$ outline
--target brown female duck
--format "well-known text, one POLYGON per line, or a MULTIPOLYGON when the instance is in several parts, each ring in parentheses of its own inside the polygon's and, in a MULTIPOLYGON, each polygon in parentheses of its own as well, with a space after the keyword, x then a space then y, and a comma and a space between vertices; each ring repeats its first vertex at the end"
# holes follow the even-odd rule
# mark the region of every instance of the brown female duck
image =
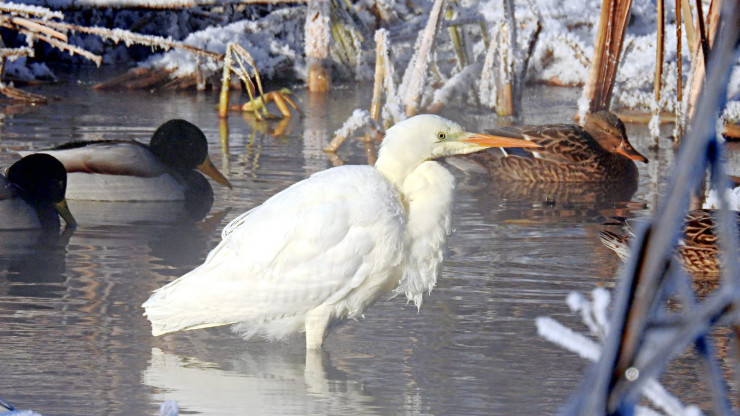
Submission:
MULTIPOLYGON (((696 278, 716 277, 720 272, 720 254, 718 246, 714 216, 714 210, 694 210, 689 212, 684 220, 684 227, 677 248, 677 257, 685 269, 696 278)), ((602 243, 616 252, 621 259, 625 260, 629 254, 629 240, 632 236, 631 229, 625 219, 618 219, 607 224, 607 226, 618 225, 618 231, 605 229, 600 232, 602 243)), ((736 215, 738 226, 740 228, 740 215, 736 215)))
POLYGON ((543 147, 528 149, 523 155, 505 154, 488 151, 473 154, 467 157, 485 166, 493 177, 515 181, 538 182, 613 182, 637 179, 637 169, 632 160, 648 163, 648 159, 634 149, 628 140, 623 122, 615 115, 607 110, 587 115, 583 127, 571 124, 558 124, 508 127, 489 131, 494 135, 524 139, 537 143, 543 147))

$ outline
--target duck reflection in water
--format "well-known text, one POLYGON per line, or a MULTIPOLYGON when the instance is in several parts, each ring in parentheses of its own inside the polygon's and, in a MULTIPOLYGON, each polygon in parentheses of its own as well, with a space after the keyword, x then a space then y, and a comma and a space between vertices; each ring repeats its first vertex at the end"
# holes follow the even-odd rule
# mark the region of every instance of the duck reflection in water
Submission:
MULTIPOLYGON (((716 219, 717 213, 711 209, 690 210, 684 218, 683 227, 675 248, 675 258, 685 271, 691 275, 693 287, 699 295, 705 295, 719 286, 721 268, 721 251, 718 242, 716 219)), ((631 255, 630 242, 634 238, 633 226, 641 222, 646 222, 646 219, 630 219, 619 217, 614 217, 603 223, 603 229, 599 235, 603 244, 612 250, 624 261, 631 255)), ((740 213, 734 212, 738 230, 740 230, 740 213)))
POLYGON ((53 157, 46 155, 29 155, 14 163, 7 171, 7 176, 0 175, 0 276, 4 277, 0 282, 0 294, 12 296, 50 297, 59 297, 64 290, 64 283, 66 279, 63 275, 65 268, 66 247, 75 229, 76 221, 67 205, 65 194, 67 176, 63 165, 53 157), (61 224, 60 216, 64 219, 66 226, 61 234, 59 229, 61 224))
POLYGON ((55 229, 19 230, 0 230, 0 278, 0 295, 45 298, 55 298, 62 297, 66 292, 67 277, 65 276, 66 266, 67 245, 75 231, 74 227, 66 227, 61 234, 55 229))

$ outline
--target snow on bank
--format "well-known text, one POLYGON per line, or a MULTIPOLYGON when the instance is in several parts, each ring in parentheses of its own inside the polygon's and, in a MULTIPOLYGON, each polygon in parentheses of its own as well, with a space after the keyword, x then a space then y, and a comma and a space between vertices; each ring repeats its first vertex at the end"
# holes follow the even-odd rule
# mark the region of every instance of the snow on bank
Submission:
MULTIPOLYGON (((223 54, 229 42, 238 43, 250 53, 257 63, 260 74, 266 78, 273 78, 283 70, 288 69, 302 74, 306 59, 303 54, 303 23, 305 19, 305 7, 292 7, 279 9, 256 21, 244 20, 219 27, 212 27, 191 34, 184 39, 183 43, 202 49, 223 54)), ((198 68, 207 76, 221 72, 222 62, 204 61, 191 53, 179 48, 150 58, 143 64, 149 67, 174 71, 172 76, 182 76, 194 74, 198 68)))
MULTIPOLYGON (((305 6, 301 4, 285 4, 282 0, 270 6, 240 5, 247 8, 266 7, 274 11, 231 23, 215 21, 213 17, 224 4, 173 10, 168 24, 167 17, 156 17, 163 33, 190 45, 218 53, 224 53, 228 42, 239 42, 255 58, 260 73, 266 78, 304 78, 306 69, 304 46, 305 6), (182 33, 187 28, 205 29, 182 33)), ((526 79, 531 82, 543 82, 567 85, 580 85, 585 82, 592 53, 596 27, 600 14, 601 0, 528 0, 514 2, 518 36, 517 51, 524 54, 537 19, 541 19, 542 30, 531 56, 526 79)), ((652 80, 655 62, 655 6, 651 0, 634 0, 621 63, 614 92, 614 107, 652 108, 652 80)), ((370 39, 379 22, 389 31, 395 67, 400 76, 412 56, 416 34, 426 23, 432 3, 426 0, 357 0, 350 12, 365 36, 363 62, 373 62, 375 45, 370 39), (378 16, 383 16, 386 23, 380 22, 378 16)), ((135 30, 146 10, 105 9, 111 5, 118 7, 129 5, 164 8, 186 3, 212 5, 212 0, 24 0, 26 4, 44 6, 57 10, 71 10, 98 4, 107 19, 119 28, 135 30)), ((200 58, 184 50, 175 49, 149 57, 140 64, 146 67, 171 70, 174 76, 194 75, 198 69, 207 76, 218 74, 222 62, 200 58)), ((665 67, 665 88, 661 105, 667 111, 671 111, 676 93, 677 60, 673 4, 666 6, 665 67)), ((459 0, 456 5, 461 20, 483 18, 489 39, 493 38, 500 23, 505 20, 500 0, 459 0)), ((433 50, 435 62, 425 76, 436 77, 437 84, 442 85, 459 74, 462 69, 456 66, 455 52, 446 29, 440 29, 433 50)), ((487 51, 478 23, 462 25, 471 62, 483 63, 487 51)), ((34 68, 19 62, 9 69, 14 76, 23 77, 39 75, 49 76, 48 68, 39 65, 34 68)), ((105 53, 102 40, 93 36, 72 36, 71 42, 80 42, 82 47, 97 53, 105 53)), ((480 87, 482 76, 470 82, 469 92, 450 87, 445 90, 470 101, 480 87)), ((740 66, 736 66, 729 88, 730 96, 740 99, 740 66)), ((689 63, 687 45, 684 40, 681 58, 684 65, 684 78, 688 73, 689 63)), ((108 56, 103 61, 110 64, 126 57, 118 48, 108 53, 125 56, 108 56)), ((421 101, 429 105, 435 99, 430 90, 421 101)), ((344 79, 368 78, 357 73, 344 79)), ((351 71, 362 71, 368 68, 342 68, 351 71)), ((465 74, 466 81, 471 78, 470 69, 465 74)))

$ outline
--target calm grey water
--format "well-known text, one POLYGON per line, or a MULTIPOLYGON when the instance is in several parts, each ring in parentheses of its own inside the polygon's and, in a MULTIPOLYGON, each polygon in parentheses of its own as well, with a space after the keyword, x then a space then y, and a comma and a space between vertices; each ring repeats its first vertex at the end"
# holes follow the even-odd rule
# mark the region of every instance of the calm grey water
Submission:
MULTIPOLYGON (((7 166, 17 159, 16 150, 46 147, 70 140, 129 138, 147 141, 155 128, 168 118, 185 118, 201 127, 209 139, 212 158, 235 185, 231 191, 214 184, 215 202, 203 219, 193 222, 179 204, 115 203, 69 203, 80 225, 73 233, 45 235, 37 233, 0 233, 0 395, 20 408, 30 408, 48 415, 153 415, 164 400, 177 400, 183 414, 229 415, 270 414, 542 415, 553 414, 577 384, 586 363, 579 358, 537 337, 533 319, 547 314, 580 330, 584 328, 570 314, 563 300, 569 291, 589 291, 597 285, 612 287, 619 264, 617 258, 598 241, 602 216, 648 214, 656 198, 647 167, 639 166, 644 177, 634 195, 608 197, 566 194, 548 202, 538 190, 505 189, 455 171, 460 181, 448 254, 440 282, 419 312, 400 298, 379 302, 366 311, 365 319, 341 324, 328 336, 324 353, 305 355, 303 338, 297 337, 285 343, 245 342, 223 327, 153 338, 140 306, 153 290, 197 266, 217 243, 224 224, 287 186, 332 165, 321 149, 354 108, 368 106, 371 86, 335 89, 329 97, 297 92, 306 117, 290 120, 284 134, 273 137, 276 121, 261 125, 234 113, 228 120, 228 147, 220 143, 215 93, 94 92, 88 88, 96 73, 82 81, 27 88, 35 92, 58 95, 61 99, 49 105, 14 109, 0 125, 0 165, 7 166)), ((524 122, 566 121, 572 114, 579 90, 532 87, 527 94, 524 122)), ((660 154, 648 153, 644 127, 628 126, 635 145, 654 162, 654 172, 666 175, 672 158, 666 141, 660 154)), ((471 113, 458 107, 443 114, 473 129, 495 125, 496 119, 484 112, 471 113)), ((338 154, 347 163, 366 163, 364 144, 350 140, 338 154)))

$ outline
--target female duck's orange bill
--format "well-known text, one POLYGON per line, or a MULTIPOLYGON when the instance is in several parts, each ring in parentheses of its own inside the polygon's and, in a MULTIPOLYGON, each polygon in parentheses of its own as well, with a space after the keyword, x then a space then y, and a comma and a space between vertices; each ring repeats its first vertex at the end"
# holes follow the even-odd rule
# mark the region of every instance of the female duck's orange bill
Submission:
POLYGON ((648 163, 648 159, 643 155, 634 149, 628 141, 623 139, 617 149, 616 152, 630 159, 643 162, 644 163, 648 163))

